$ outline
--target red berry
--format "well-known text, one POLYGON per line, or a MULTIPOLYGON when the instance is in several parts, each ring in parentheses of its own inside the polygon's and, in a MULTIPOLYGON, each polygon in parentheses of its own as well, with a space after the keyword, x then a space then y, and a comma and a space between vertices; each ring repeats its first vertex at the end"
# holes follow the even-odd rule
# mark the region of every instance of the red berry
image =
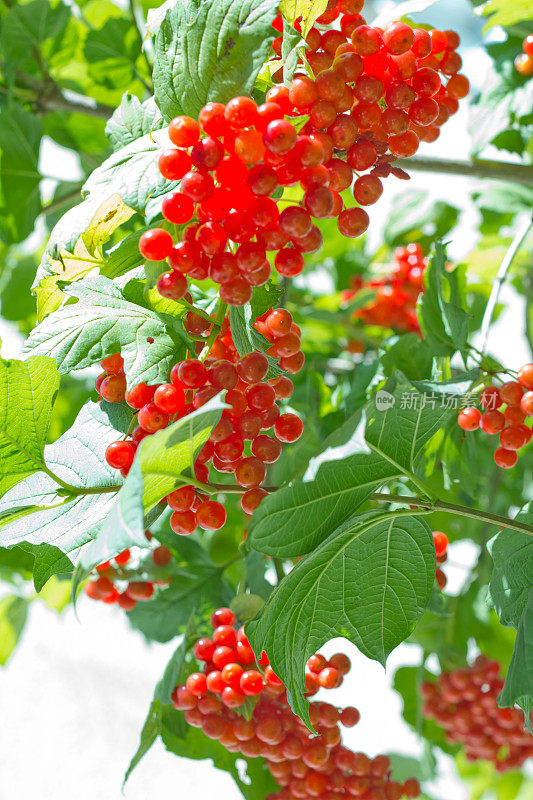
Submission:
POLYGON ((264 464, 260 460, 253 456, 241 459, 238 463, 235 470, 235 478, 240 485, 249 488, 254 488, 259 486, 264 480, 266 472, 264 464))
POLYGON ((152 557, 153 561, 156 566, 163 567, 169 564, 172 559, 172 555, 169 549, 165 546, 159 546, 152 551, 152 557))
POLYGON ((136 449, 132 442, 126 441, 119 441, 111 444, 106 448, 105 456, 107 463, 112 467, 116 469, 129 468, 133 462, 136 449))
POLYGON ((474 407, 465 407, 459 414, 458 419, 458 423, 461 428, 466 431, 472 431, 479 428, 481 417, 481 412, 474 407))
POLYGON ((526 364, 519 369, 518 374, 518 381, 526 390, 531 391, 533 390, 533 364, 526 364))
POLYGON ((193 217, 194 211, 194 203, 192 199, 178 191, 174 191, 164 197, 162 204, 162 212, 164 217, 169 221, 176 224, 182 224, 187 222, 193 217))
POLYGON ((303 422, 294 414, 287 413, 279 416, 274 425, 275 436, 282 442, 291 443, 299 439, 303 431, 303 422))
POLYGON ((517 460, 517 454, 515 450, 511 450, 501 447, 500 447, 495 450, 494 457, 495 463, 499 466, 505 469, 512 468, 516 464, 517 460))
POLYGON ((152 402, 151 402, 141 408, 138 413, 138 424, 142 429, 151 434, 166 427, 169 421, 169 416, 165 413, 161 412, 159 408, 152 402))
POLYGON ((190 535, 195 531, 197 526, 195 513, 189 509, 185 511, 176 511, 171 515, 170 522, 170 526, 175 533, 179 535, 190 535))
POLYGON ((527 416, 533 416, 533 391, 527 391, 522 397, 520 403, 520 407, 523 413, 527 416))
POLYGON ((216 501, 206 501, 200 505, 196 511, 196 516, 197 524, 202 528, 206 530, 218 530, 226 523, 226 512, 223 506, 216 501))
POLYGON ((216 610, 212 613, 210 620, 211 624, 214 628, 223 625, 234 625, 235 621, 235 614, 230 608, 224 607, 216 610))
POLYGON ((187 116, 178 116, 170 122, 168 130, 169 137, 173 143, 180 147, 187 148, 194 145, 198 141, 200 134, 200 126, 195 120, 187 116))
POLYGON ((449 542, 448 537, 443 533, 439 531, 434 531, 432 532, 436 553, 438 557, 442 556, 446 553, 449 542))
POLYGON ((194 696, 199 697, 203 695, 207 692, 207 682, 205 674, 197 672, 199 673, 193 673, 186 679, 186 687, 189 693, 194 696))
POLYGON ((153 403, 158 409, 166 414, 171 415, 178 413, 185 406, 185 394, 182 387, 171 383, 160 385, 155 391, 153 403))
POLYGON ((142 234, 139 241, 139 250, 144 259, 158 261, 163 260, 169 256, 173 246, 173 242, 171 234, 166 230, 159 228, 155 228, 142 234))
POLYGON ((252 514, 262 501, 267 495, 266 491, 260 488, 253 488, 244 493, 241 498, 241 504, 243 511, 247 514, 252 514))
POLYGON ((493 435, 500 432, 505 427, 505 416, 499 411, 492 410, 494 411, 486 411, 481 417, 480 422, 480 426, 483 431, 489 435, 493 435))
POLYGON ((502 430, 499 436, 500 445, 507 450, 517 450, 523 447, 526 443, 526 435, 524 429, 527 430, 526 426, 520 425, 508 426, 502 430))

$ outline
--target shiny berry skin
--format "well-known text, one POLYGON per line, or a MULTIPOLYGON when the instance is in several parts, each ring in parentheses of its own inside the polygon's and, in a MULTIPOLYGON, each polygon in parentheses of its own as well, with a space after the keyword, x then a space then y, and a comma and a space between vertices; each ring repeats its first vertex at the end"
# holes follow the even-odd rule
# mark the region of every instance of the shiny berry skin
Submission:
POLYGON ((293 148, 296 143, 297 137, 296 131, 292 124, 286 120, 281 119, 279 120, 274 120, 267 125, 264 135, 264 142, 266 147, 270 152, 281 155, 288 153, 293 148))
POLYGON ((170 522, 170 526, 175 533, 179 535, 190 535, 196 530, 197 526, 195 513, 190 510, 184 511, 176 511, 171 515, 170 522))
POLYGON ((294 277, 303 271, 305 264, 303 256, 296 248, 291 247, 287 247, 277 252, 275 259, 275 266, 278 272, 285 277, 294 277))
POLYGON ((226 511, 222 505, 216 501, 206 501, 200 505, 196 511, 196 519, 199 526, 205 530, 218 530, 226 523, 226 511))
POLYGON ((210 383, 217 389, 230 389, 234 388, 238 381, 238 376, 237 371, 232 363, 229 361, 222 359, 213 363, 208 370, 207 377, 210 383))
POLYGON ((164 217, 169 221, 176 224, 182 224, 187 222, 192 219, 194 212, 194 203, 192 199, 178 191, 174 191, 164 197, 162 204, 162 212, 164 217))
POLYGON ((186 511, 190 510, 195 500, 196 496, 194 487, 187 485, 180 488, 167 495, 166 500, 170 508, 174 511, 186 511))
POLYGON ((508 381, 499 387, 500 396, 503 402, 511 406, 519 406, 522 397, 524 393, 523 387, 518 382, 512 381, 508 381))
POLYGON ((230 686, 226 686, 223 690, 221 694, 221 698, 224 705, 230 708, 236 708, 241 706, 245 702, 246 696, 240 691, 230 686))
POLYGON ((214 665, 218 670, 222 670, 227 664, 231 663, 235 660, 234 655, 235 655, 233 649, 227 646, 220 646, 215 649, 213 654, 212 659, 214 665))
POLYGON ((171 270, 160 275, 157 281, 157 289, 160 295, 168 299, 179 300, 185 295, 188 289, 188 282, 184 275, 174 270, 171 270))
POLYGON ((263 677, 257 670, 250 670, 243 673, 240 678, 240 689, 246 696, 254 696, 258 695, 262 692, 264 684, 263 683, 263 677))
POLYGON ((139 250, 144 259, 158 261, 163 260, 169 256, 172 250, 173 242, 171 234, 166 230, 159 228, 154 228, 142 234, 139 241, 139 250))
POLYGON ((207 683, 206 676, 202 673, 193 673, 187 678, 185 686, 190 694, 196 697, 199 697, 203 695, 207 692, 207 683))
POLYGON ((395 55, 402 54, 410 49, 414 42, 414 33, 412 27, 400 22, 395 22, 387 27, 383 34, 383 42, 388 51, 395 55))
POLYGON ((153 584, 148 581, 137 581, 128 583, 127 591, 128 595, 136 600, 143 601, 148 601, 153 595, 154 591, 153 584))
POLYGON ((275 391, 270 384, 264 383, 257 383, 247 388, 245 396, 249 407, 253 410, 260 412, 267 411, 272 407, 275 401, 275 391))
POLYGON ((266 491, 260 488, 253 488, 244 493, 241 498, 241 506, 244 512, 251 515, 267 495, 266 491))
POLYGON ((508 426, 501 431, 499 437, 500 445, 507 450, 517 450, 523 447, 526 443, 527 437, 524 430, 526 426, 520 425, 508 426))
POLYGON ((490 385, 482 390, 480 397, 480 402, 483 408, 491 410, 499 408, 503 403, 498 387, 490 385))
POLYGON ((133 462, 136 448, 130 441, 119 441, 111 444, 106 448, 105 456, 107 463, 112 467, 116 469, 129 468, 133 462))
POLYGON ((235 615, 231 608, 223 607, 218 609, 213 612, 210 619, 211 625, 215 628, 222 625, 234 625, 235 621, 235 615))
POLYGON ((299 439, 303 431, 303 424, 299 417, 293 414, 286 413, 279 416, 274 425, 274 430, 276 437, 282 442, 291 443, 299 439))
POLYGON ((446 552, 448 547, 449 541, 447 536, 443 533, 439 531, 432 531, 433 540, 435 545, 435 549, 437 557, 443 556, 446 552))
POLYGON ((359 721, 360 717, 360 713, 356 708, 352 707, 345 707, 341 712, 340 717, 340 721, 343 726, 348 727, 354 727, 359 721))
POLYGON ((329 689, 335 688, 338 682, 339 678, 339 673, 335 668, 331 667, 326 667, 318 673, 318 680, 321 687, 329 689))
POLYGON ((241 277, 237 277, 232 280, 224 284, 220 288, 220 299, 229 305, 236 306, 242 306, 249 302, 252 296, 252 288, 248 281, 241 277))
POLYGON ((192 165, 191 158, 187 151, 175 148, 168 148, 161 153, 158 162, 159 170, 163 176, 169 180, 179 180, 187 172, 191 169, 192 165))
POLYGON ((471 431, 476 430, 479 428, 481 417, 481 412, 474 407, 466 407, 458 414, 458 423, 461 428, 466 431, 471 431))
POLYGON ((350 208, 342 211, 338 218, 337 223, 339 230, 344 237, 351 238, 355 238, 361 235, 368 229, 369 221, 368 215, 364 209, 358 208, 350 208))
POLYGON ((121 402, 125 399, 126 385, 126 379, 124 373, 120 373, 115 375, 111 375, 103 380, 100 385, 99 393, 103 399, 111 403, 121 402))
POLYGON ((172 368, 171 375, 171 380, 174 385, 180 383, 187 388, 192 389, 198 389, 204 386, 207 381, 207 371, 203 363, 194 359, 190 359, 182 362, 172 368))
POLYGON ((255 351, 241 357, 236 366, 238 375, 243 381, 252 384, 260 381, 268 374, 268 360, 265 354, 255 351))
POLYGON ((509 469, 513 467, 517 462, 518 455, 515 450, 511 450, 501 447, 500 447, 495 450, 494 457, 495 463, 500 467, 505 469, 509 469))
POLYGON ((266 473, 265 466, 260 460, 253 456, 244 458, 239 461, 235 470, 235 476, 237 483, 247 488, 253 488, 257 487, 264 481, 266 473))
POLYGON ((252 441, 251 450, 253 455, 260 459, 264 463, 275 463, 281 455, 282 448, 280 442, 273 438, 265 434, 261 434, 252 441))
POLYGON ((480 426, 483 431, 489 435, 493 435, 500 432, 505 427, 505 416, 499 411, 495 410, 491 410, 485 412, 481 417, 480 422, 480 426))
POLYGON ((153 402, 158 409, 166 414, 171 415, 178 413, 182 409, 185 404, 185 394, 183 388, 170 383, 171 384, 163 384, 158 387, 155 392, 153 402))
POLYGON ((125 399, 129 406, 136 409, 140 409, 144 405, 152 401, 156 388, 155 386, 148 386, 145 382, 138 384, 126 392, 125 399))
POLYGON ((533 364, 526 364, 519 369, 518 374, 518 381, 526 390, 531 391, 533 390, 533 364))
POLYGON ((138 423, 140 427, 148 433, 153 433, 166 427, 169 421, 169 418, 167 414, 162 412, 153 402, 151 402, 142 407, 139 411, 138 416, 138 423))
POLYGON ((523 413, 527 416, 533 416, 533 391, 527 391, 522 397, 520 403, 520 407, 523 413))
POLYGON ((175 118, 170 122, 168 131, 169 137, 173 143, 178 146, 187 148, 192 146, 198 141, 200 134, 200 127, 198 123, 190 117, 182 115, 175 118))

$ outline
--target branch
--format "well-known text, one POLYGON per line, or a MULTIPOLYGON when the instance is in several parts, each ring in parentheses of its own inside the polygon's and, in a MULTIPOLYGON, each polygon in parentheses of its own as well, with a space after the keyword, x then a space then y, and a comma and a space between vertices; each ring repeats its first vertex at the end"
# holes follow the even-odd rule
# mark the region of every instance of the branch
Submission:
POLYGON ((48 204, 42 208, 42 214, 48 214, 53 213, 72 203, 72 201, 80 200, 81 183, 78 188, 64 195, 53 200, 48 204))
POLYGON ((112 107, 99 103, 86 103, 79 101, 68 100, 62 93, 50 97, 40 98, 36 95, 35 102, 45 111, 63 110, 71 112, 75 112, 99 118, 107 121, 115 111, 112 107))
POLYGON ((484 355, 487 345, 490 327, 495 308, 500 294, 501 289, 512 263, 522 244, 526 238, 533 224, 533 218, 530 216, 525 218, 523 222, 520 226, 500 265, 494 284, 491 291, 482 322, 480 337, 481 341, 479 349, 484 355))
POLYGON ((458 175, 483 179, 510 181, 528 186, 533 186, 533 167, 505 162, 484 160, 462 161, 456 161, 419 156, 405 159, 398 159, 395 164, 408 172, 413 171, 433 172, 437 173, 458 175))
POLYGON ((514 530, 533 536, 533 527, 519 521, 504 516, 469 508, 470 507, 445 502, 438 500, 429 500, 415 496, 395 495, 377 492, 371 495, 371 499, 381 502, 394 503, 418 506, 430 512, 435 511, 442 511, 448 513, 467 517, 490 524, 494 524, 501 528, 506 528, 514 530))

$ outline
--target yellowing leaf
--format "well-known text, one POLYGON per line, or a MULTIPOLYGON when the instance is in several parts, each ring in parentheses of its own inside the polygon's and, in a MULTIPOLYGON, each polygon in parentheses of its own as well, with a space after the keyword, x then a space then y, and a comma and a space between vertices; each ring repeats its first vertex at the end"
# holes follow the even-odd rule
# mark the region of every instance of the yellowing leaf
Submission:
POLYGON ((85 244, 89 252, 94 254, 98 247, 108 240, 113 232, 115 230, 132 216, 136 212, 123 202, 119 195, 115 193, 100 206, 82 237, 85 244))
POLYGON ((507 0, 488 0, 482 8, 483 15, 491 15, 487 23, 484 30, 486 30, 496 25, 507 26, 523 21, 529 20, 533 18, 533 0, 515 0, 512 3, 507 0))
POLYGON ((327 0, 283 0, 280 4, 280 10, 284 17, 290 22, 294 22, 298 17, 302 17, 302 35, 305 39, 317 18, 326 10, 327 4, 327 0))
POLYGON ((72 254, 65 250, 60 250, 60 259, 52 262, 52 274, 46 277, 33 291, 37 298, 38 312, 38 321, 42 322, 48 315, 60 308, 66 297, 65 293, 58 287, 58 282, 66 282, 79 280, 94 268, 105 264, 104 259, 93 257, 85 245, 82 235, 78 240, 72 254))

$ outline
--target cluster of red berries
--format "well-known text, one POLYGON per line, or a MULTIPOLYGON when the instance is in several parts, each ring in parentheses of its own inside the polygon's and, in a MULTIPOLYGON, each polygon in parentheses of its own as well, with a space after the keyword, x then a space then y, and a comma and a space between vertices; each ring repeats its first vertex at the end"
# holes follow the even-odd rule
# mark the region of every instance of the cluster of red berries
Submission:
MULTIPOLYGON (((362 753, 354 753, 342 745, 339 723, 347 727, 355 726, 361 717, 355 707, 348 707, 341 710, 328 703, 311 703, 309 709, 311 722, 319 736, 312 736, 299 718, 290 711, 284 686, 273 672, 264 653, 257 664, 243 629, 235 630, 235 617, 231 609, 217 609, 210 618, 214 629, 212 638, 199 638, 194 647, 194 655, 205 664, 204 671, 192 673, 184 685, 175 687, 172 696, 173 707, 184 712, 187 723, 200 729, 209 737, 217 740, 232 753, 241 753, 247 757, 265 757, 269 771, 282 789, 265 800, 305 800, 318 797, 328 800, 359 796, 369 800, 398 800, 402 797, 414 798, 420 795, 420 785, 412 778, 402 784, 390 779, 390 761, 385 755, 371 759, 362 753), (247 697, 256 699, 250 720, 233 709, 243 705, 247 697)), ((305 668, 310 696, 320 688, 335 688, 350 669, 350 660, 340 652, 327 661, 322 655, 313 655, 305 668)))
POLYGON ((527 77, 533 76, 533 34, 529 34, 524 40, 522 46, 524 51, 517 56, 514 63, 516 69, 522 76, 527 77))
MULTIPOLYGON (((394 252, 394 264, 391 271, 379 279, 364 280, 360 275, 352 276, 350 289, 343 292, 343 300, 348 303, 362 291, 371 291, 375 294, 370 301, 353 313, 353 319, 359 323, 393 329, 397 331, 420 333, 416 310, 417 299, 424 290, 424 271, 428 263, 420 245, 415 242, 403 247, 397 248, 394 252)), ((355 353, 364 351, 364 344, 355 338, 348 342, 348 350, 355 353)))
POLYGON ((464 744, 466 756, 471 762, 480 759, 491 761, 499 772, 520 768, 527 758, 533 757, 533 737, 524 727, 524 714, 515 708, 499 708, 496 700, 504 684, 500 677, 500 664, 481 654, 472 666, 440 674, 438 683, 428 682, 422 684, 421 691, 425 701, 423 715, 437 721, 445 730, 448 742, 464 744))
MULTIPOLYGON (((233 342, 228 318, 225 318, 219 335, 214 342, 205 361, 193 358, 177 363, 171 370, 169 383, 150 386, 142 382, 128 390, 122 367, 122 358, 117 354, 104 359, 101 364, 105 371, 96 381, 96 389, 104 399, 114 403, 124 400, 137 411, 137 425, 126 439, 111 443, 106 450, 106 462, 125 476, 131 467, 137 447, 143 439, 199 408, 220 392, 224 391, 223 400, 228 405, 206 443, 198 454, 194 466, 195 479, 205 484, 209 481, 209 465, 219 472, 232 473, 244 492, 241 502, 244 512, 251 514, 267 494, 261 487, 265 479, 267 465, 276 462, 282 452, 282 444, 295 442, 302 435, 303 423, 294 413, 282 413, 276 401, 289 399, 293 391, 292 381, 284 374, 268 380, 269 362, 265 353, 257 351, 239 356, 233 342), (273 429, 273 436, 266 432, 273 429)), ((218 530, 226 522, 226 512, 222 504, 207 497, 191 485, 184 485, 165 498, 173 513, 170 524, 176 533, 187 535, 193 533, 198 526, 206 530, 218 530)), ((268 354, 279 359, 279 368, 294 374, 303 366, 304 356, 300 349, 300 330, 286 309, 270 309, 257 319, 255 325, 271 344, 268 354)), ((209 329, 210 323, 191 312, 202 323, 201 330, 209 329)), ((201 334, 197 321, 188 319, 189 329, 194 323, 196 334, 201 334)))
MULTIPOLYGON (((131 580, 128 576, 127 566, 131 558, 130 550, 126 549, 109 561, 103 563, 96 567, 97 577, 86 582, 84 588, 86 595, 92 599, 101 601, 107 604, 116 604, 125 611, 130 611, 136 606, 137 602, 150 600, 154 593, 154 585, 164 585, 169 581, 163 580, 131 580), (125 586, 121 591, 117 586, 117 581, 125 586)), ((172 561, 172 555, 169 549, 162 544, 151 550, 151 558, 154 566, 159 568, 167 566, 172 561)), ((151 533, 147 530, 145 534, 148 541, 152 539, 151 533)))
POLYGON ((440 566, 445 563, 447 559, 447 550, 449 543, 448 537, 442 531, 433 531, 432 534, 435 547, 437 564, 436 576, 437 585, 441 591, 445 588, 447 581, 446 575, 440 566))
MULTIPOLYGON (((392 164, 396 158, 413 156, 421 141, 435 141, 441 125, 458 110, 458 101, 469 92, 468 78, 458 73, 462 62, 456 51, 460 41, 457 33, 414 29, 399 21, 382 30, 365 24, 361 0, 339 0, 320 19, 324 25, 340 16, 340 30, 319 31, 315 26, 307 36, 306 59, 315 77, 297 71, 289 86, 275 85, 266 94, 266 101, 259 106, 249 97, 235 97, 226 104, 210 102, 200 111, 198 121, 184 115, 173 119, 168 131, 173 147, 163 150, 159 160, 160 173, 169 180, 180 182, 179 188, 164 196, 161 213, 168 222, 185 227, 177 244, 165 228, 155 228, 141 235, 139 249, 146 260, 167 261, 171 269, 161 275, 156 286, 162 296, 179 301, 188 292, 187 276, 195 280, 210 278, 219 285, 222 302, 241 306, 251 299, 253 287, 266 283, 272 271, 266 253, 274 252, 274 267, 284 277, 294 277, 304 270, 304 254, 318 250, 323 238, 313 219, 336 217, 341 235, 354 238, 365 232, 370 221, 363 207, 377 202, 383 191, 381 179, 391 175, 408 179, 407 173, 392 164), (303 191, 302 202, 277 208, 285 187, 299 185, 303 191), (345 208, 341 193, 352 186, 359 207, 345 208), (309 117, 299 132, 290 118, 309 117), (439 73, 450 78, 444 86, 439 73)), ((279 16, 274 27, 283 25, 279 16)), ((275 39, 275 51, 282 46, 275 39)))
POLYGON ((531 428, 525 424, 526 418, 533 417, 533 364, 526 364, 519 369, 516 381, 506 381, 499 386, 491 385, 483 389, 480 396, 480 404, 484 410, 483 414, 474 406, 469 406, 462 409, 458 417, 458 424, 464 431, 473 431, 479 428, 485 433, 491 435, 499 434, 500 445, 494 453, 495 464, 505 469, 512 468, 517 462, 517 451, 530 443, 533 433, 531 428))

